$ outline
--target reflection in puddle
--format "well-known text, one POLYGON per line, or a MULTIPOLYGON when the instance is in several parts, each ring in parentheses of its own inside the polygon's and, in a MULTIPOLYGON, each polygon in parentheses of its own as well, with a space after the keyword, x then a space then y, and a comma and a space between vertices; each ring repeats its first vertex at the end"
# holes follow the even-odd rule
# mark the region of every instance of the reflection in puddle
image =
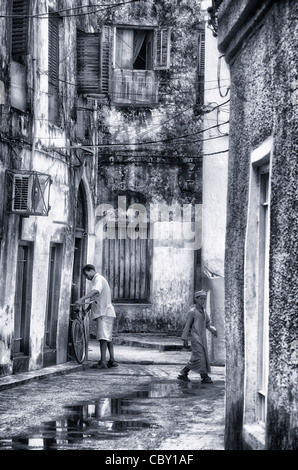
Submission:
POLYGON ((119 398, 104 397, 90 403, 84 403, 66 407, 66 416, 60 419, 42 424, 41 428, 33 435, 27 435, 0 440, 0 450, 17 449, 37 450, 44 449, 65 449, 88 439, 98 440, 119 438, 127 433, 144 429, 158 427, 154 423, 138 419, 142 411, 133 407, 142 404, 143 399, 170 397, 178 397, 182 395, 198 394, 201 388, 199 383, 176 383, 152 383, 147 387, 119 398))

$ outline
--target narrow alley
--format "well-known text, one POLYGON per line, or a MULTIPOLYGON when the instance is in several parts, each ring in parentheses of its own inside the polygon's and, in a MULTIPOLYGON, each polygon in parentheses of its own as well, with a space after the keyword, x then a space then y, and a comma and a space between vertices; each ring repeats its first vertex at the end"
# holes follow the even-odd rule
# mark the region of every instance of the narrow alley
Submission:
POLYGON ((27 375, 27 382, 16 386, 11 383, 2 381, 0 392, 1 407, 0 450, 157 450, 189 451, 194 450, 223 450, 224 428, 224 404, 225 370, 224 366, 212 366, 212 374, 213 384, 201 384, 200 375, 193 374, 189 383, 182 383, 176 379, 177 374, 184 363, 188 360, 190 352, 181 348, 181 340, 175 337, 172 342, 167 336, 167 348, 160 342, 148 348, 148 337, 143 341, 140 334, 139 346, 132 346, 128 344, 114 345, 119 367, 103 371, 89 367, 98 359, 99 347, 95 341, 90 341, 88 362, 82 365, 71 362, 68 371, 52 367, 47 368, 50 376, 46 377, 47 369, 42 370, 29 381, 29 373, 19 374, 18 380, 27 375))
POLYGON ((82 450, 114 452, 191 452, 224 450, 229 460, 230 451, 259 450, 298 450, 298 216, 298 0, 0 0, 0 451, 24 450, 63 451, 82 450), (83 322, 79 306, 89 311, 83 322), (77 349, 88 358, 78 359, 77 349))

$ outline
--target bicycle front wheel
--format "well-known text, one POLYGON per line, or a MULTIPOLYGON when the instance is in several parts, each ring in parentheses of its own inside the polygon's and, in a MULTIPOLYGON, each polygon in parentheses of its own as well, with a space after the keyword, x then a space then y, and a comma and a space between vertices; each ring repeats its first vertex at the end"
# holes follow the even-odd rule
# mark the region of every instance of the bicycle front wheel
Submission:
POLYGON ((84 360, 86 355, 86 340, 85 336, 84 327, 81 322, 77 319, 75 319, 72 323, 72 330, 71 328, 72 336, 72 340, 74 351, 75 357, 78 363, 82 364, 84 360))

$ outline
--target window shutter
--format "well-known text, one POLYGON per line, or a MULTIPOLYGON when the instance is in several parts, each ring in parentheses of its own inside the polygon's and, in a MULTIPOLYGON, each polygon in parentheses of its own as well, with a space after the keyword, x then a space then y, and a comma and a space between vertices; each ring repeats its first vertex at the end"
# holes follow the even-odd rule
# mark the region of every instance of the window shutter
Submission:
POLYGON ((203 31, 202 30, 199 34, 199 42, 198 51, 199 55, 198 60, 198 73, 200 76, 204 76, 205 74, 205 32, 203 31))
POLYGON ((59 19, 58 15, 50 14, 49 19, 49 52, 48 61, 49 77, 49 81, 53 86, 58 87, 59 73, 59 22, 58 24, 59 19))
POLYGON ((154 69, 158 70, 169 69, 170 67, 170 38, 171 30, 167 28, 161 28, 154 31, 154 69))
POLYGON ((199 31, 198 42, 198 49, 197 72, 197 97, 196 101, 198 105, 202 106, 204 103, 204 93, 205 85, 204 87, 205 71, 205 32, 206 31, 203 30, 199 31))
POLYGON ((78 93, 88 94, 89 93, 100 93, 100 46, 100 39, 99 34, 78 32, 77 37, 77 81, 78 93))
POLYGON ((108 280, 111 286, 111 290, 113 301, 118 302, 124 301, 135 302, 148 302, 149 292, 149 283, 148 274, 150 270, 149 240, 147 228, 141 228, 139 234, 139 238, 135 239, 129 233, 126 233, 127 227, 119 226, 116 230, 116 234, 115 239, 105 238, 103 241, 103 274, 108 280))
POLYGON ((13 0, 12 15, 12 58, 16 59, 27 54, 28 23, 29 5, 29 1, 25 0, 13 0))
POLYGON ((100 63, 101 69, 101 92, 109 94, 110 77, 111 51, 112 31, 111 27, 107 26, 103 26, 101 37, 101 65, 100 63))

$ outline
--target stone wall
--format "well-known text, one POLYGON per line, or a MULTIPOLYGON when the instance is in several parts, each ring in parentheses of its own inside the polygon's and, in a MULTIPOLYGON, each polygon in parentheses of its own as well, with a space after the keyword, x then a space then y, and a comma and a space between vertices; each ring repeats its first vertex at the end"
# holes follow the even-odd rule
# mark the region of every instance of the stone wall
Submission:
POLYGON ((297 210, 297 102, 296 95, 297 83, 297 21, 298 7, 295 1, 285 1, 265 2, 246 2, 224 1, 219 12, 219 51, 224 53, 230 67, 231 85, 230 141, 225 274, 227 362, 226 448, 242 448, 242 437, 244 390, 244 345, 245 341, 244 318, 244 256, 251 152, 272 135, 274 143, 273 147, 271 177, 269 288, 269 372, 268 403, 265 448, 270 449, 297 449, 297 417, 294 413, 297 402, 297 362, 295 358, 295 332, 297 328, 297 239, 298 223, 295 214, 297 210))

